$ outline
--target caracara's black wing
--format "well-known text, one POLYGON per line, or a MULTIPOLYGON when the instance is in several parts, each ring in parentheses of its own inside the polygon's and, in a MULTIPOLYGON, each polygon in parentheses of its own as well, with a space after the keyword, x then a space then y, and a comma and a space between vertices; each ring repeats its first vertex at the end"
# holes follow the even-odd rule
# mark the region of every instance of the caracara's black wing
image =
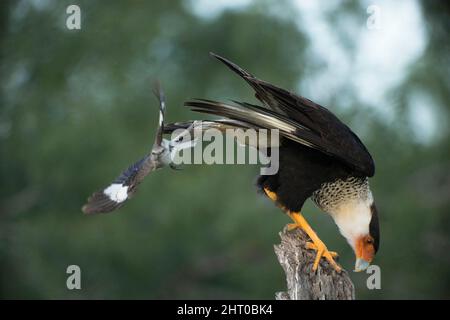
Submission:
MULTIPOLYGON (((304 141, 303 145, 311 145, 316 149, 321 151, 342 161, 351 168, 369 177, 374 175, 375 168, 373 160, 370 154, 364 145, 354 133, 332 113, 327 109, 305 98, 271 84, 258 79, 232 62, 218 55, 212 54, 249 83, 256 92, 255 96, 274 112, 277 118, 281 117, 283 122, 288 118, 290 123, 294 123, 303 128, 293 134, 298 138, 304 141)), ((205 110, 198 110, 196 111, 209 112, 205 110)), ((286 136, 295 141, 291 136, 286 136)), ((210 113, 218 113, 210 110, 210 113)))

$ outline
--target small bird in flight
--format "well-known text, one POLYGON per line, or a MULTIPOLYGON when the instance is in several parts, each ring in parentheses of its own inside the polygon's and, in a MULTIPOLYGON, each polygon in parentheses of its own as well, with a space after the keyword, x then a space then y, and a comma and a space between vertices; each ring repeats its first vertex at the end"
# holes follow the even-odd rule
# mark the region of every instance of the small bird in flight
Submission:
MULTIPOLYGON (((356 254, 355 271, 365 270, 370 264, 378 250, 380 240, 378 214, 368 180, 375 172, 374 162, 369 152, 354 132, 326 108, 300 96, 257 78, 229 60, 215 54, 210 54, 222 62, 241 77, 254 89, 256 98, 264 105, 260 106, 242 102, 236 102, 229 104, 203 99, 196 99, 185 102, 185 106, 196 112, 218 115, 225 119, 202 121, 190 121, 164 125, 164 97, 160 88, 155 91, 160 103, 160 121, 155 142, 151 152, 126 170, 108 187, 92 195, 82 210, 87 214, 111 211, 121 206, 135 191, 137 186, 147 174, 156 169, 166 166, 173 166, 172 161, 175 154, 181 150, 195 146, 196 141, 190 139, 192 131, 201 126, 202 131, 213 127, 224 132, 226 128, 278 129, 281 137, 279 144, 271 147, 279 148, 279 171, 273 175, 261 175, 258 179, 258 188, 294 221, 288 227, 301 229, 311 238, 306 248, 317 251, 312 270, 317 270, 322 256, 339 273, 342 268, 334 261, 338 254, 328 250, 300 212, 308 197, 323 211, 331 216, 356 254), (187 129, 171 140, 162 139, 162 133, 170 133, 179 128, 187 129)), ((246 141, 247 145, 258 148, 257 142, 246 141)))

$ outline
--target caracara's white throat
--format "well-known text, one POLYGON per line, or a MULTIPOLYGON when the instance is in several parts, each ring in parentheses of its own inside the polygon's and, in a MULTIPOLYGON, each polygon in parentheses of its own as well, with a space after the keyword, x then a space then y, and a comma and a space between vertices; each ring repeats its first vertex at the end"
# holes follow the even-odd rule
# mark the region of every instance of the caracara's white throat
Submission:
POLYGON ((333 218, 341 233, 347 240, 350 245, 354 248, 355 241, 358 237, 369 234, 369 226, 372 216, 370 207, 373 202, 369 202, 368 199, 352 199, 342 203, 334 209, 334 211, 329 213, 333 218))

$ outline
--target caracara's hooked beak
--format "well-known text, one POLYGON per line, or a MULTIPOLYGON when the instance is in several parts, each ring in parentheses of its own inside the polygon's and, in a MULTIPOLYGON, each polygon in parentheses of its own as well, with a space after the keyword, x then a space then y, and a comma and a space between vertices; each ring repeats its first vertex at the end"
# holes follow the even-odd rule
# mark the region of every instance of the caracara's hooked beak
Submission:
POLYGON ((355 267, 354 271, 356 272, 360 272, 366 270, 369 266, 370 264, 371 263, 361 258, 357 258, 355 263, 355 267))

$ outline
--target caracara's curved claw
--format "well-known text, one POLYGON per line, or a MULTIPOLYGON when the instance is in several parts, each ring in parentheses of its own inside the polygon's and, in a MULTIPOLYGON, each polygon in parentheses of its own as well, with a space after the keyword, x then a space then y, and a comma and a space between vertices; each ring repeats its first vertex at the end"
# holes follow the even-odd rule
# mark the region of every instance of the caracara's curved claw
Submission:
POLYGON ((341 272, 341 268, 334 260, 338 255, 337 253, 332 251, 328 251, 328 250, 323 242, 321 242, 318 244, 312 242, 308 242, 306 246, 307 249, 311 249, 317 251, 317 253, 313 266, 313 271, 317 271, 319 263, 321 258, 324 257, 337 272, 341 272))
MULTIPOLYGON (((318 251, 318 246, 312 242, 307 242, 306 244, 306 248, 311 250, 315 250, 318 251)), ((339 254, 337 252, 333 251, 328 251, 333 258, 338 258, 339 256, 339 254)))
POLYGON ((295 223, 288 224, 288 231, 297 228, 301 228, 311 238, 312 242, 308 242, 306 246, 307 249, 311 249, 317 251, 317 254, 313 266, 312 270, 315 272, 318 268, 319 264, 321 258, 324 257, 337 272, 341 272, 341 267, 333 260, 338 256, 336 252, 329 251, 325 245, 320 239, 301 214, 296 212, 288 212, 288 214, 295 223))

